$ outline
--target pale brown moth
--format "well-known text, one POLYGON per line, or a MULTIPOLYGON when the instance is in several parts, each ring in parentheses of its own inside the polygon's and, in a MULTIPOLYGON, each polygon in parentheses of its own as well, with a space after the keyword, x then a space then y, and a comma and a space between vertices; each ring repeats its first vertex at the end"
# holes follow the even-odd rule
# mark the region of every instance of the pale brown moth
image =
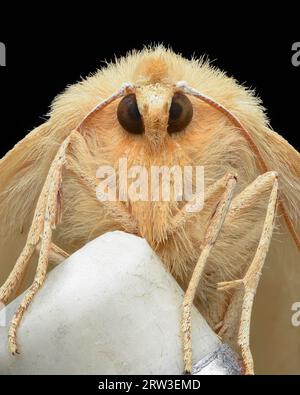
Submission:
POLYGON ((27 307, 46 278, 49 260, 60 261, 92 239, 108 231, 121 230, 144 237, 186 292, 183 303, 182 332, 184 368, 187 373, 192 369, 191 325, 190 312, 193 302, 219 336, 238 351, 247 374, 255 373, 300 373, 300 332, 291 323, 291 305, 300 299, 300 154, 284 139, 271 129, 259 99, 253 93, 203 60, 188 60, 160 46, 129 54, 69 88, 54 100, 48 120, 26 136, 0 162, 1 261, 0 266, 0 281, 4 283, 0 291, 0 301, 6 303, 29 286, 10 326, 8 339, 11 353, 17 353, 17 331, 27 307), (149 168, 153 165, 203 165, 205 173, 205 197, 203 210, 191 214, 185 210, 185 202, 174 201, 100 202, 96 197, 96 172, 99 165, 111 165, 117 168, 118 159, 124 157, 133 165, 139 164, 149 168), (252 312, 253 299, 258 287, 257 294, 252 312), (251 356, 250 345, 250 322, 251 328, 251 356))

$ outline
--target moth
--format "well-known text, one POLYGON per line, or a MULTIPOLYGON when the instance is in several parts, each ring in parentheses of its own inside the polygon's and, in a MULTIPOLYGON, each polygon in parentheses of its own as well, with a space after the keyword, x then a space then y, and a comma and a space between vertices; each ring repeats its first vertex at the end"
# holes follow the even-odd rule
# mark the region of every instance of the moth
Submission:
POLYGON ((60 261, 92 239, 108 231, 120 230, 144 237, 185 291, 182 309, 182 338, 184 371, 192 372, 191 307, 193 302, 216 333, 239 353, 246 374, 259 373, 299 373, 300 359, 300 331, 291 324, 291 307, 300 297, 300 154, 283 138, 271 129, 261 102, 254 93, 202 59, 189 60, 159 45, 131 53, 67 89, 54 99, 47 121, 36 128, 7 153, 0 163, 0 204, 1 226, 0 302, 7 303, 17 294, 29 287, 10 325, 8 339, 11 352, 17 354, 17 330, 29 304, 45 281, 51 262, 60 261), (113 166, 118 172, 118 161, 125 157, 129 165, 140 165, 148 169, 154 166, 204 166, 204 204, 202 210, 191 212, 186 209, 188 202, 176 200, 142 201, 99 201, 96 196, 98 166, 113 166))

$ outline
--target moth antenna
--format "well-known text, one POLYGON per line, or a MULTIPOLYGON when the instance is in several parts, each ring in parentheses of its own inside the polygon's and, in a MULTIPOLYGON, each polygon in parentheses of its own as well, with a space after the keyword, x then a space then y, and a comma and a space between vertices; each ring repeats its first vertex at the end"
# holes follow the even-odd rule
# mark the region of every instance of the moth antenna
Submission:
POLYGON ((91 116, 97 112, 103 110, 106 106, 110 104, 117 99, 130 93, 134 93, 135 87, 132 83, 123 83, 120 88, 110 96, 106 98, 99 103, 82 119, 78 125, 75 130, 78 132, 83 125, 90 117, 91 116))

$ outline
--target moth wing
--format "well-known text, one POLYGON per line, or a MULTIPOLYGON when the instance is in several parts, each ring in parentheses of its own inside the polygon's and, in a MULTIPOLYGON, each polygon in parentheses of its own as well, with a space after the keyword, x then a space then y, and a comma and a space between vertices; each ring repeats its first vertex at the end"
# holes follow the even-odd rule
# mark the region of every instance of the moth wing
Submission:
MULTIPOLYGON (((297 246, 295 240, 282 214, 278 219, 279 229, 274 234, 255 300, 252 319, 251 338, 251 347, 255 363, 256 372, 274 374, 300 374, 300 326, 294 326, 292 316, 296 313, 292 309, 295 302, 300 302, 300 250, 297 246)), ((254 135, 255 141, 267 165, 268 169, 277 171, 279 175, 279 193, 287 214, 292 224, 296 236, 300 239, 300 154, 282 137, 270 129, 265 128, 264 133, 254 135)))
POLYGON ((300 153, 293 147, 281 136, 272 130, 265 128, 263 137, 258 141, 257 139, 257 144, 264 158, 269 170, 276 170, 279 175, 279 181, 280 197, 286 210, 285 210, 291 222, 299 243, 298 245, 300 249, 300 153))
POLYGON ((279 231, 283 234, 276 234, 273 238, 255 299, 253 310, 251 326, 251 347, 255 364, 255 372, 261 374, 300 374, 300 327, 295 325, 293 321, 293 316, 296 312, 292 310, 296 302, 300 302, 300 253, 283 223, 279 231))

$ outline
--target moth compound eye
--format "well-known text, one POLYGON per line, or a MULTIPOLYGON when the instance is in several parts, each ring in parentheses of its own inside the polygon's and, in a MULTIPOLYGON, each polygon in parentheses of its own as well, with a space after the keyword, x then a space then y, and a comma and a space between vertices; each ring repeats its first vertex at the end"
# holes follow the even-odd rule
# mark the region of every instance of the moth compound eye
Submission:
POLYGON ((130 133, 135 134, 142 134, 144 131, 144 127, 143 120, 139 111, 138 108, 135 94, 129 94, 123 98, 120 102, 118 106, 117 113, 118 120, 120 124, 124 129, 130 133))
POLYGON ((169 112, 169 116, 168 131, 170 134, 179 132, 183 130, 191 122, 193 115, 193 107, 191 101, 184 94, 180 93, 175 93, 173 97, 169 112))

